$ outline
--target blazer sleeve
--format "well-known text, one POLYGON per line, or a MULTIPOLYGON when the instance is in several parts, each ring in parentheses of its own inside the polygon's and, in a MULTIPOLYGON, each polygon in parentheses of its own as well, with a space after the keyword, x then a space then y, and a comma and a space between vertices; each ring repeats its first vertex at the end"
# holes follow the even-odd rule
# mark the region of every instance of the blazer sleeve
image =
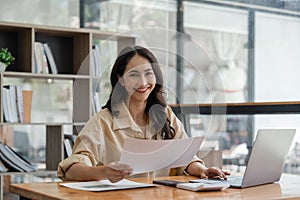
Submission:
POLYGON ((70 167, 74 164, 76 163, 80 163, 84 164, 88 166, 96 166, 100 164, 101 164, 99 159, 102 152, 100 152, 102 148, 101 147, 104 142, 103 139, 102 134, 96 134, 102 131, 101 126, 99 122, 99 118, 95 116, 89 120, 76 139, 75 143, 72 150, 72 155, 69 157, 60 162, 58 166, 58 176, 60 179, 65 180, 65 174, 70 167))

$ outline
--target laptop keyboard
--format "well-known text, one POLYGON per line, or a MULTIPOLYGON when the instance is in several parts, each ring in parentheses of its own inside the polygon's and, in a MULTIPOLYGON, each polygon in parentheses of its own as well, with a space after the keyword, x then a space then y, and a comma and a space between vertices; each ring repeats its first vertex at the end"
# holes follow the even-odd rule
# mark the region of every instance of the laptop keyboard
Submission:
POLYGON ((231 185, 237 186, 241 186, 242 182, 242 176, 228 176, 227 179, 228 183, 231 185))

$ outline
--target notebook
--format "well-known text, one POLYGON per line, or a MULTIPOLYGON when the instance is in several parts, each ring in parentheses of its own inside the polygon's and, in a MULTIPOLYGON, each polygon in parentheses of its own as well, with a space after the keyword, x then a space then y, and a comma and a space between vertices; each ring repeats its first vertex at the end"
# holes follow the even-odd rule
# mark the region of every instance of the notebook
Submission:
MULTIPOLYGON (((257 134, 247 166, 245 172, 243 176, 228 176, 227 182, 229 183, 230 187, 243 188, 260 185, 271 183, 279 181, 281 176, 286 158, 291 146, 294 137, 297 129, 260 129, 257 134)), ((216 183, 221 180, 209 180, 197 179, 190 182, 205 182, 216 183)))

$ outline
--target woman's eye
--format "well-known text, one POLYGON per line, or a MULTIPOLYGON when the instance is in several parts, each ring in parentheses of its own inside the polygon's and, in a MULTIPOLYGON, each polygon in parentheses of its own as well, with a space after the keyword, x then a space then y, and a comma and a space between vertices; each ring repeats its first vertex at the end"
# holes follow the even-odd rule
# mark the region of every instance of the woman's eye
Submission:
POLYGON ((147 71, 146 76, 150 76, 153 75, 153 72, 148 72, 147 71))
POLYGON ((131 74, 128 76, 133 77, 138 77, 140 75, 136 74, 131 74))

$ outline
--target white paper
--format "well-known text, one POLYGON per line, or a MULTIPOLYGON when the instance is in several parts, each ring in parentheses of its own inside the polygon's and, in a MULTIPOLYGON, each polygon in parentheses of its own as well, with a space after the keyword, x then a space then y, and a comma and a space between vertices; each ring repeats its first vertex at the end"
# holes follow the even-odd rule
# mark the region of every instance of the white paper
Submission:
POLYGON ((191 138, 182 139, 162 140, 145 140, 135 139, 129 138, 125 139, 123 149, 121 155, 120 163, 126 164, 130 165, 133 169, 134 174, 147 172, 154 171, 165 168, 171 168, 175 167, 184 166, 188 164, 192 159, 199 149, 204 137, 195 137, 191 138))
POLYGON ((156 185, 152 184, 148 184, 131 181, 126 179, 122 179, 121 181, 114 183, 112 183, 108 180, 93 181, 83 182, 66 183, 62 183, 59 185, 74 189, 89 191, 98 191, 96 192, 104 191, 117 190, 124 189, 139 188, 148 187, 152 187, 156 185))

